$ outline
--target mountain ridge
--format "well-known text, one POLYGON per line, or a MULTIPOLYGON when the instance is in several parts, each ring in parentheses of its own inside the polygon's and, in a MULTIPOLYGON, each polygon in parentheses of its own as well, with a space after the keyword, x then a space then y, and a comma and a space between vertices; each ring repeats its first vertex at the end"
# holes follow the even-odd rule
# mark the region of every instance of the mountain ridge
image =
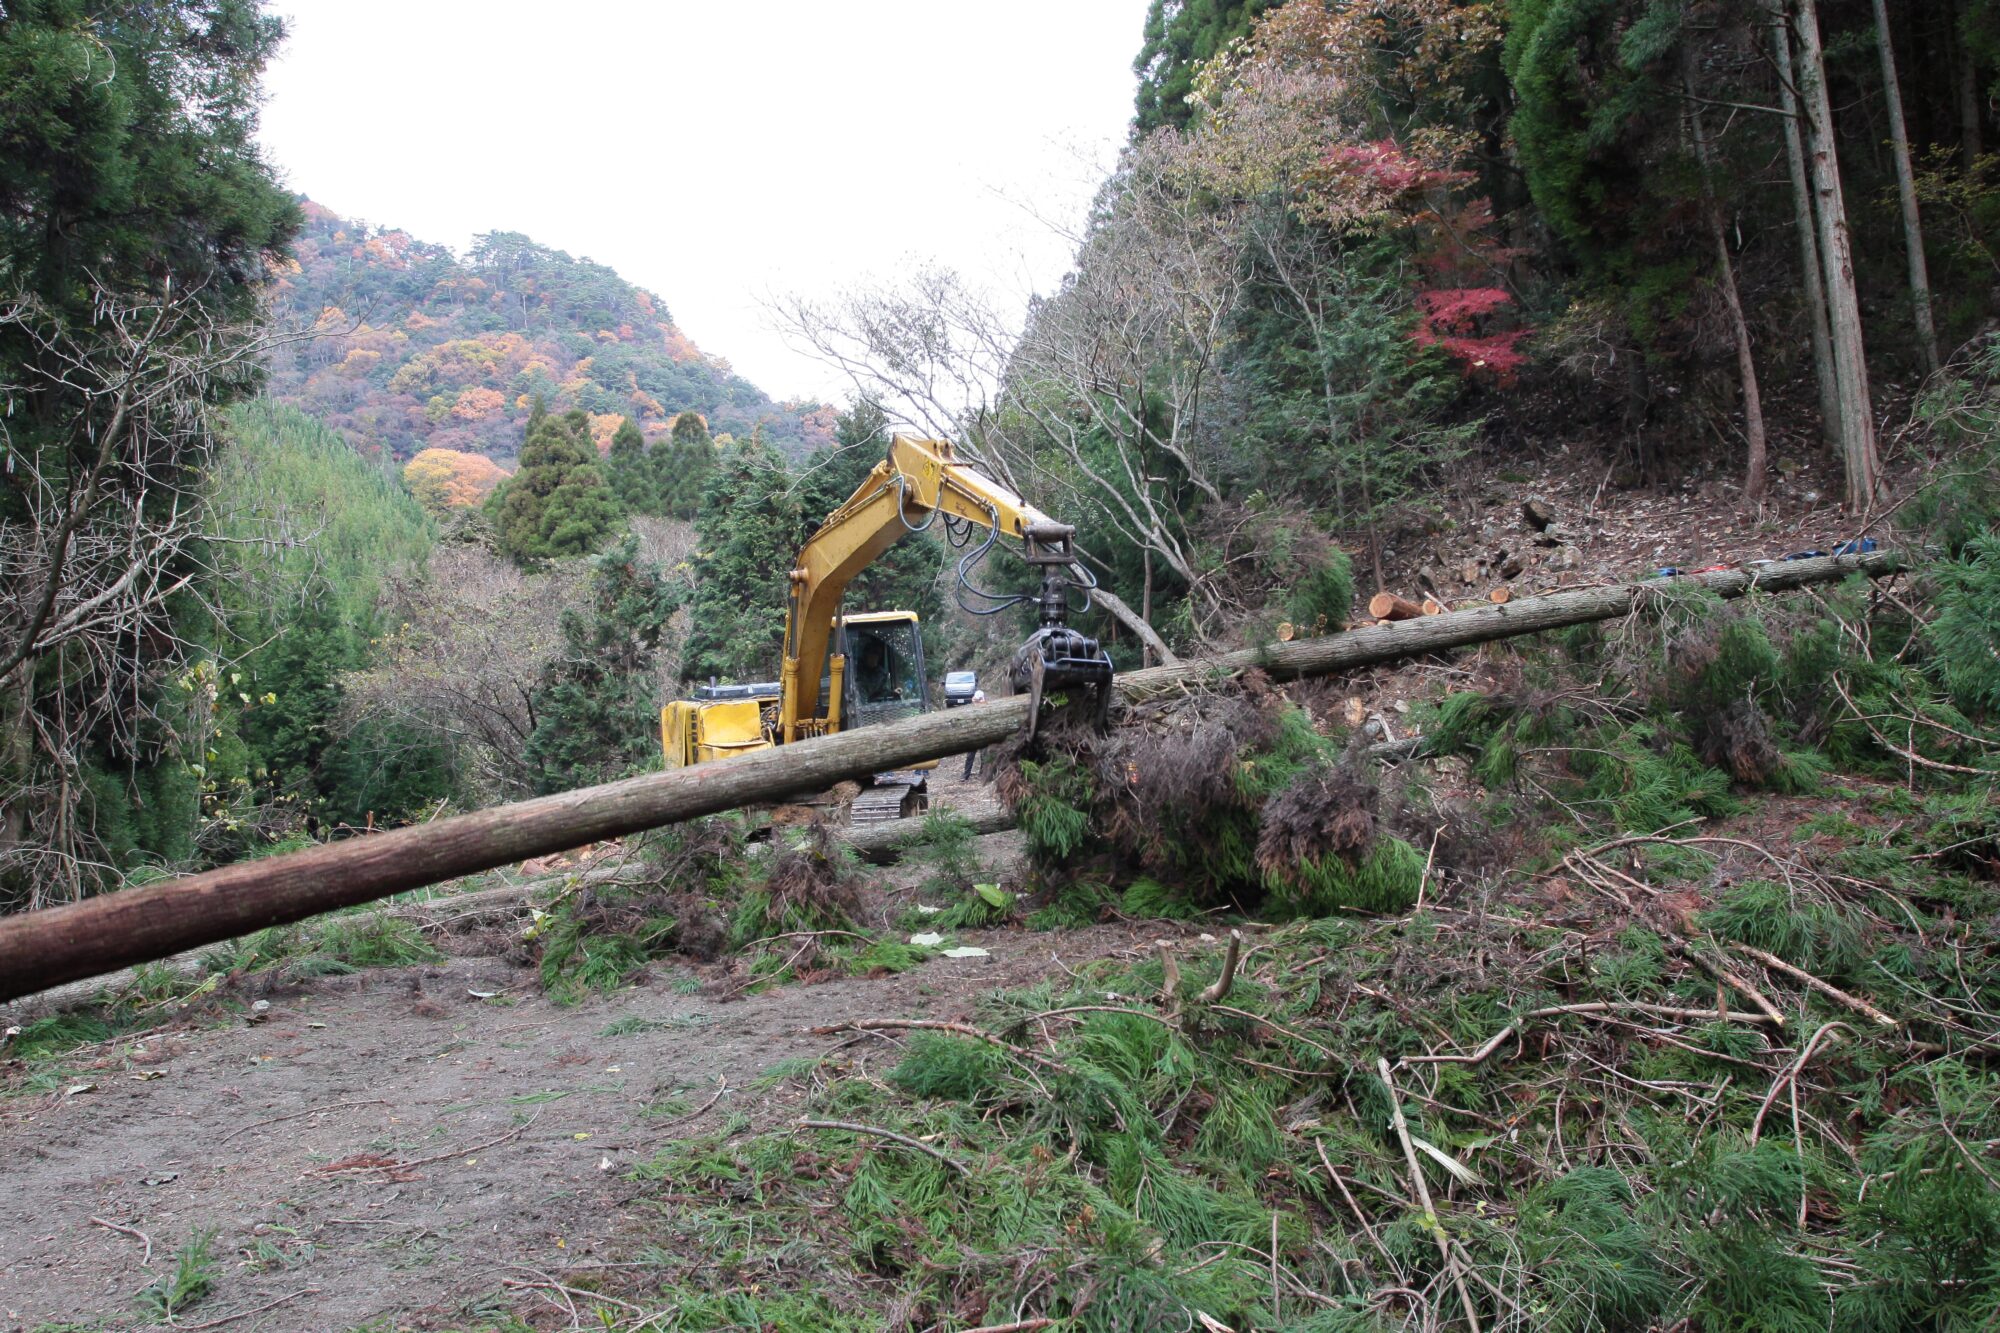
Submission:
POLYGON ((271 305, 281 323, 313 334, 280 347, 270 360, 269 396, 323 419, 365 454, 403 460, 434 446, 510 460, 518 450, 528 414, 537 396, 553 411, 587 411, 599 448, 606 448, 620 418, 630 416, 650 440, 665 435, 680 412, 695 411, 718 436, 761 432, 765 441, 796 459, 831 439, 835 408, 802 400, 779 401, 734 371, 726 358, 704 351, 675 323, 665 301, 603 264, 540 244, 518 232, 481 233, 464 256, 399 228, 370 226, 302 196, 305 219, 290 262, 270 282, 271 305))

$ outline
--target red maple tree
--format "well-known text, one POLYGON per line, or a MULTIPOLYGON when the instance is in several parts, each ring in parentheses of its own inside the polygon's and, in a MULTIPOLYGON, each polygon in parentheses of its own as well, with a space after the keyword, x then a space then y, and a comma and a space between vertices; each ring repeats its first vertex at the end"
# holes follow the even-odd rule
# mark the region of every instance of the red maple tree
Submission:
POLYGON ((1335 182, 1363 212, 1392 215, 1414 240, 1416 264, 1427 280, 1412 296, 1419 317, 1410 337, 1419 345, 1440 347, 1467 375, 1510 388, 1528 357, 1518 346, 1532 331, 1522 323, 1512 294, 1492 282, 1519 253, 1492 238, 1493 212, 1485 195, 1462 200, 1458 193, 1476 178, 1473 172, 1433 167, 1405 151, 1391 139, 1364 144, 1336 146, 1324 161, 1335 182))

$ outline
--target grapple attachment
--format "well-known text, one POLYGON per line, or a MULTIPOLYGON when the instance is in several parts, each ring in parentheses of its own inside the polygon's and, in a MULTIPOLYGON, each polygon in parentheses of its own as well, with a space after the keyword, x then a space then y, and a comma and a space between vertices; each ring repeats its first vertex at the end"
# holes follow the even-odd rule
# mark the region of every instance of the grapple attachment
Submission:
POLYGON ((1066 626, 1045 626, 1037 630, 1015 654, 1010 673, 1013 690, 1030 696, 1030 710, 1025 733, 1030 740, 1036 734, 1043 700, 1047 693, 1081 692, 1094 724, 1102 729, 1108 722, 1113 680, 1113 664, 1096 639, 1066 626))
POLYGON ((1016 652, 1009 673, 1014 692, 1029 694, 1031 706, 1025 733, 1030 740, 1037 732, 1043 698, 1050 692, 1081 692, 1094 724, 1102 729, 1108 722, 1113 680, 1112 661, 1096 639, 1067 625, 1069 570, 1074 562, 1072 526, 1043 522, 1029 527, 1026 533, 1025 561, 1042 569, 1042 590, 1038 602, 1041 626, 1016 652))

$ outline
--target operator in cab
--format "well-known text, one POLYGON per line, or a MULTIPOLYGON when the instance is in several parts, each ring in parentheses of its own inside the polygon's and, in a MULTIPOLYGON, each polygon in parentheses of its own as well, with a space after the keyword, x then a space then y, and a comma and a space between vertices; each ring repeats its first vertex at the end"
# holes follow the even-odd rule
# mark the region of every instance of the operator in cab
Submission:
POLYGON ((885 647, 881 641, 871 635, 864 637, 857 668, 856 685, 863 702, 874 703, 891 701, 898 697, 897 685, 885 647))

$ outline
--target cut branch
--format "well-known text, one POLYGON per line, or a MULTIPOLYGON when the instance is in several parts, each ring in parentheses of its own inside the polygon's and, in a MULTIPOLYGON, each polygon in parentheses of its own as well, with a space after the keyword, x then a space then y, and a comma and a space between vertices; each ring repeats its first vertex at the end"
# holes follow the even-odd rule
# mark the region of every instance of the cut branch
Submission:
POLYGON ((801 1119, 798 1128, 841 1131, 886 1139, 933 1157, 966 1179, 970 1179, 972 1174, 970 1168, 934 1147, 912 1137, 884 1128, 853 1122, 831 1120, 801 1119))

